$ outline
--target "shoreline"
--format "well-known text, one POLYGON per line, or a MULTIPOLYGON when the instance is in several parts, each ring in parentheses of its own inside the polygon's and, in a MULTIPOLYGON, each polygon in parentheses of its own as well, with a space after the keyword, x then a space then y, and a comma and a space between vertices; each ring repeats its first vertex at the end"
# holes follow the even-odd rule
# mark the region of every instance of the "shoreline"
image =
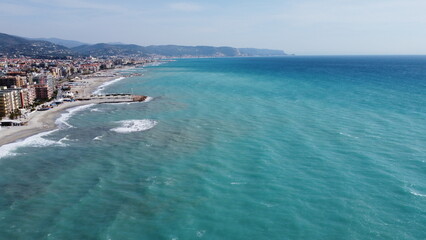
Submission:
MULTIPOLYGON (((67 109, 92 104, 98 104, 101 102, 94 100, 87 101, 66 102, 47 111, 36 111, 30 114, 27 120, 28 124, 24 126, 4 127, 0 130, 0 146, 1 146, 19 141, 43 132, 51 131, 58 128, 56 121, 67 109)), ((93 75, 81 80, 86 83, 83 88, 79 86, 78 90, 83 90, 84 95, 90 94, 98 90, 107 83, 115 80, 124 76, 118 74, 117 76, 99 76, 93 75)), ((135 67, 129 67, 125 68, 115 69, 103 72, 105 74, 113 74, 119 71, 132 69, 135 67)))

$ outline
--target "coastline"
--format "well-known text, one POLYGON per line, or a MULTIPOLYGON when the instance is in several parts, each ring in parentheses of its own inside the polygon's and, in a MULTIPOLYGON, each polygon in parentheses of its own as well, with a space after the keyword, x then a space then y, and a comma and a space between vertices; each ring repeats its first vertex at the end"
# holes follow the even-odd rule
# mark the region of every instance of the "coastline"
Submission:
MULTIPOLYGON (((68 109, 90 104, 98 104, 100 101, 92 100, 86 101, 66 102, 47 111, 36 111, 31 113, 27 120, 28 124, 24 126, 7 127, 0 129, 0 146, 16 142, 40 133, 50 131, 58 128, 58 127, 55 121, 59 118, 62 113, 68 109)), ((101 76, 91 75, 90 78, 82 79, 86 83, 83 88, 81 87, 77 88, 85 95, 89 95, 94 92, 100 90, 100 88, 109 82, 113 82, 119 78, 124 78, 120 75, 114 76, 101 76)), ((103 72, 105 74, 112 74, 118 71, 127 70, 135 67, 128 67, 126 68, 115 69, 103 72)))

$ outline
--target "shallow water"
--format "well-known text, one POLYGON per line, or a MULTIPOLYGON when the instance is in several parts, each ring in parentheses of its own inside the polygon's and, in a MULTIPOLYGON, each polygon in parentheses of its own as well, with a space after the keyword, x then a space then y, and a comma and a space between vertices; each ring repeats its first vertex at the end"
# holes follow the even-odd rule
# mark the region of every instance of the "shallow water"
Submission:
POLYGON ((426 121, 426 57, 300 57, 266 58, 190 59, 132 71, 144 72, 144 77, 132 77, 104 86, 103 92, 125 92, 153 96, 152 100, 144 103, 94 105, 72 110, 61 118, 60 129, 32 137, 22 142, 0 147, 0 239, 317 239, 423 239, 426 222, 426 121))

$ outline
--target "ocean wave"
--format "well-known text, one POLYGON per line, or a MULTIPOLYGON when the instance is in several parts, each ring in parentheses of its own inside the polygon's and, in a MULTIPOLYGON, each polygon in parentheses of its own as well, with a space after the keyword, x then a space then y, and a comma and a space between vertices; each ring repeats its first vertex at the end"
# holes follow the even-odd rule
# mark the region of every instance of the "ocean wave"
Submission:
POLYGON ((99 86, 92 94, 101 94, 103 91, 105 87, 120 81, 126 78, 124 77, 120 77, 118 78, 108 82, 106 82, 99 86))
POLYGON ((0 149, 0 158, 4 158, 10 156, 15 156, 17 155, 15 151, 19 148, 22 147, 43 147, 55 145, 56 146, 68 146, 62 142, 68 138, 66 137, 58 141, 49 140, 44 138, 43 137, 59 130, 57 129, 54 130, 37 134, 33 136, 27 138, 21 141, 15 142, 1 146, 0 149))
POLYGON ((116 132, 121 133, 126 133, 144 131, 148 130, 152 128, 156 125, 157 125, 157 121, 152 120, 148 119, 144 119, 140 120, 128 120, 120 121, 121 125, 120 127, 114 128, 110 130, 116 132))
POLYGON ((143 102, 147 102, 146 103, 151 101, 155 98, 148 96, 147 97, 143 102))
POLYGON ((423 194, 415 191, 411 189, 409 191, 412 195, 420 197, 426 197, 426 194, 423 194))
POLYGON ((77 140, 73 140, 68 138, 69 136, 70 135, 66 135, 66 136, 59 140, 58 143, 60 144, 67 145, 63 142, 66 141, 75 141, 77 140))
POLYGON ((358 139, 360 137, 353 136, 347 133, 341 132, 339 132, 339 134, 347 137, 358 139))
POLYGON ((244 185, 248 183, 244 182, 232 182, 229 184, 234 185, 244 185))
POLYGON ((93 139, 93 141, 101 141, 103 137, 103 135, 99 136, 98 136, 93 139))
POLYGON ((86 109, 91 107, 95 105, 96 104, 87 104, 89 105, 85 105, 72 108, 69 109, 68 108, 66 113, 62 113, 61 115, 55 122, 60 128, 64 128, 62 127, 65 126, 69 128, 72 128, 73 126, 67 122, 74 114, 78 112, 86 109))
MULTIPOLYGON (((43 147, 55 145, 56 146, 68 146, 64 141, 72 141, 66 136, 58 141, 49 140, 42 137, 49 135, 54 132, 60 129, 56 129, 54 130, 40 133, 29 137, 23 140, 4 145, 0 147, 0 158, 11 156, 15 156, 16 154, 15 152, 17 148, 29 146, 32 147, 43 147)), ((67 109, 67 113, 62 113, 61 116, 54 122, 61 128, 67 127, 70 128, 74 127, 68 123, 67 120, 76 113, 83 110, 96 104, 87 104, 89 105, 78 106, 73 108, 67 109)))
POLYGON ((103 112, 103 111, 97 108, 94 108, 89 111, 93 112, 103 112))
POLYGON ((106 103, 104 104, 111 105, 128 105, 137 103, 139 102, 119 102, 117 103, 106 103))

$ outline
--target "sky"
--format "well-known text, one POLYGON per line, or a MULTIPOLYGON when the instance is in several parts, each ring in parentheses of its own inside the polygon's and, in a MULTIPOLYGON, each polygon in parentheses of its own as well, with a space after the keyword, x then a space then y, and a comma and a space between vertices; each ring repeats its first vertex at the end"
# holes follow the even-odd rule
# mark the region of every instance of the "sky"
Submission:
POLYGON ((191 46, 198 45, 264 48, 283 50, 288 53, 300 55, 315 55, 414 54, 426 54, 426 0, 214 0, 105 0, 0 0, 0 32, 27 37, 53 37, 90 43, 109 42, 133 43, 144 46, 170 44, 191 46))

